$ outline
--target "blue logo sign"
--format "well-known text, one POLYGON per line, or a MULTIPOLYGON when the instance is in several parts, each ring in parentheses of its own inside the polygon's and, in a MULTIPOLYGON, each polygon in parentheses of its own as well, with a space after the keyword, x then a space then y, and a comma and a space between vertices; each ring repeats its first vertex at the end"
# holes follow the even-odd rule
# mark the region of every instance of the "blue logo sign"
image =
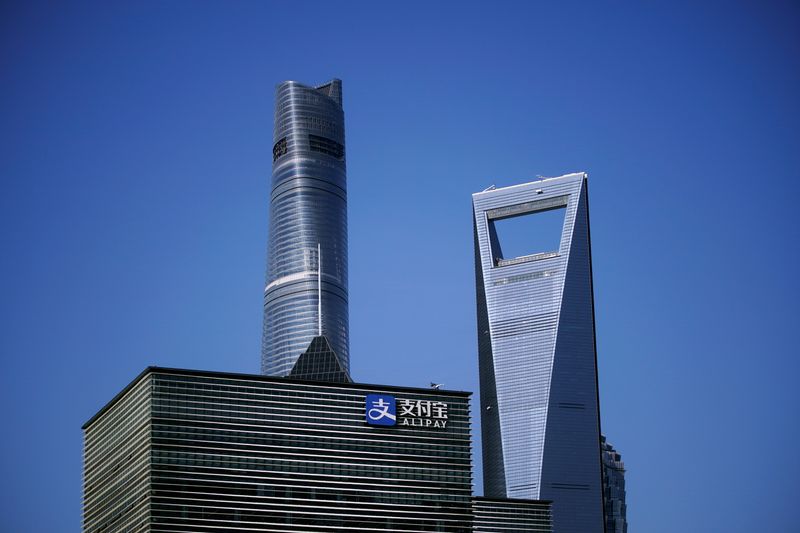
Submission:
POLYGON ((382 394, 368 394, 366 397, 366 404, 365 411, 367 423, 371 425, 388 426, 395 426, 397 421, 396 412, 396 402, 394 396, 382 394))

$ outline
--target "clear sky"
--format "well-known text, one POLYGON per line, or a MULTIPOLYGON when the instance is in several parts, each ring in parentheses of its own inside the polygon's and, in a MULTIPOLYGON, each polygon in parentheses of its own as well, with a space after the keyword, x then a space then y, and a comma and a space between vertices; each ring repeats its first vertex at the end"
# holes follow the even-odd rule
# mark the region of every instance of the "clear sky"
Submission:
POLYGON ((589 171, 602 428, 626 460, 631 532, 798 532, 800 407, 798 350, 800 139, 800 8, 796 2, 482 2, 4 2, 0 5, 0 222, 2 406, 0 530, 17 533, 72 532, 80 530, 82 424, 148 365, 256 373, 259 369, 274 86, 287 78, 314 85, 338 76, 344 83, 349 191, 351 363, 358 381, 423 386, 434 380, 454 389, 478 389, 471 209, 472 192, 578 171, 589 171))

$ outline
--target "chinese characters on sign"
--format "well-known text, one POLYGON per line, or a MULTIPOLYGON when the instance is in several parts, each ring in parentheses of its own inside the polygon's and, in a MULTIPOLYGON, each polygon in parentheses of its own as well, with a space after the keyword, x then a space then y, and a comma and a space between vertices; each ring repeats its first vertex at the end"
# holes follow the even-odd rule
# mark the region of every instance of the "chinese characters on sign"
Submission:
POLYGON ((397 399, 390 395, 370 394, 366 398, 366 421, 372 425, 392 426, 396 425, 439 428, 445 429, 448 419, 448 404, 440 401, 397 399), (396 411, 399 406, 399 413, 396 411))
POLYGON ((441 428, 445 428, 447 421, 447 404, 439 401, 416 400, 400 399, 399 404, 400 409, 401 425, 410 426, 417 426, 441 428))

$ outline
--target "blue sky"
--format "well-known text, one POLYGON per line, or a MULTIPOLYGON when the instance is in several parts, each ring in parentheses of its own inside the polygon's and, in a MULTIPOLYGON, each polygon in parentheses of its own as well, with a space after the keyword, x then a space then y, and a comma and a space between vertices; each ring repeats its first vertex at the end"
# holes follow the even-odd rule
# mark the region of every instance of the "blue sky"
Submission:
POLYGON ((798 321, 800 117, 800 9, 793 2, 507 3, 301 3, 165 2, 4 2, 0 7, 0 235, 3 438, 0 525, 5 532, 68 532, 80 528, 82 424, 147 365, 257 373, 259 365, 274 85, 289 78, 313 85, 338 76, 344 82, 349 190, 351 365, 358 381, 423 386, 433 380, 455 389, 478 390, 470 194, 493 184, 503 186, 576 171, 589 171, 602 428, 626 460, 631 532, 797 531, 799 408, 798 321))

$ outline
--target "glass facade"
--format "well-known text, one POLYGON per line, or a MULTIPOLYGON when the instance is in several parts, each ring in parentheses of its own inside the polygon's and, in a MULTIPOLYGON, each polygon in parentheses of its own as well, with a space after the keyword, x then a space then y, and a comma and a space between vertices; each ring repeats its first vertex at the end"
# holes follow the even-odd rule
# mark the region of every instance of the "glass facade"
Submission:
POLYGON ((473 532, 478 533, 552 533, 551 502, 547 501, 514 500, 508 499, 495 499, 476 496, 473 500, 473 532))
POLYGON ((352 382, 350 376, 342 368, 326 337, 320 336, 314 338, 308 348, 297 360, 288 377, 295 379, 344 383, 352 382))
POLYGON ((600 439, 591 261, 586 174, 581 173, 473 194, 484 483, 485 496, 552 500, 554 530, 563 533, 602 532, 604 527, 599 446, 600 439), (532 248, 510 255, 503 252, 502 234, 498 234, 496 223, 516 217, 529 217, 532 248), (535 234, 556 231, 556 238, 535 234), (553 229, 553 212, 561 225, 553 229), (541 216, 543 224, 537 226, 537 216, 541 216))
POLYGON ((84 533, 141 532, 199 533, 226 530, 248 532, 415 531, 468 532, 472 529, 471 460, 469 393, 346 383, 326 383, 260 376, 149 368, 85 425, 84 533), (393 426, 369 425, 365 419, 367 394, 397 398, 397 423, 393 426), (434 417, 445 425, 428 423, 434 417))
POLYGON ((310 87, 289 80, 277 86, 276 95, 272 176, 270 198, 269 235, 262 345, 262 374, 285 377, 314 337, 320 334, 318 321, 321 313, 322 329, 345 372, 349 372, 347 238, 347 201, 344 120, 341 81, 336 79, 321 86, 310 87))
POLYGON ((607 440, 605 436, 601 436, 601 445, 603 468, 603 483, 606 521, 606 533, 627 533, 627 514, 625 480, 625 468, 621 456, 607 440))
POLYGON ((114 407, 95 417, 90 424, 84 426, 83 528, 83 532, 150 532, 150 494, 149 477, 151 469, 151 380, 149 375, 142 375, 112 402, 114 407))

